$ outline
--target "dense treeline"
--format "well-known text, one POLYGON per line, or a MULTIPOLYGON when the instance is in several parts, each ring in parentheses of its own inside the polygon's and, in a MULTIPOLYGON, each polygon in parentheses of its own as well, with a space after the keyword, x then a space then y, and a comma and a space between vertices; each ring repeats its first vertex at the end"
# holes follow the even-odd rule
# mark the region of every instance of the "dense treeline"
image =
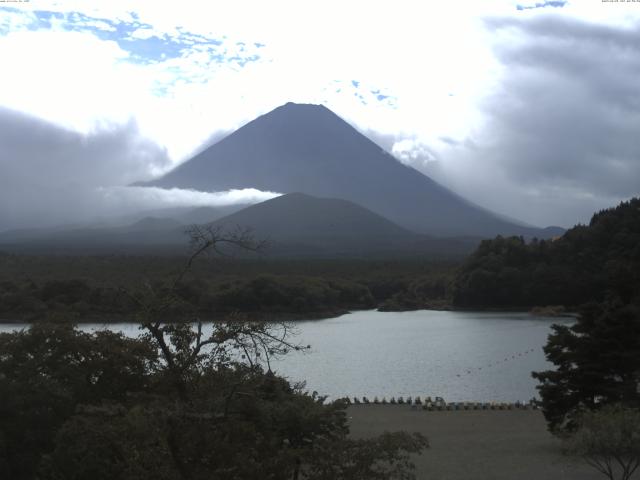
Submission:
POLYGON ((453 305, 461 307, 530 307, 540 305, 563 305, 573 307, 592 301, 600 301, 611 295, 619 297, 624 304, 636 300, 640 295, 640 199, 636 198, 612 208, 595 214, 588 225, 579 225, 569 230, 561 237, 550 241, 534 240, 528 243, 519 237, 502 238, 483 241, 478 248, 465 262, 458 272, 453 289, 453 305))
MULTIPOLYGON (((282 313, 297 314, 329 314, 347 309, 361 309, 372 308, 376 305, 366 286, 351 282, 319 279, 311 277, 282 277, 262 275, 249 279, 236 279, 218 282, 208 282, 201 279, 185 282, 179 291, 182 302, 175 306, 175 312, 191 313, 213 318, 235 311, 265 316, 282 313)), ((19 318, 27 320, 51 319, 62 315, 78 320, 96 318, 123 317, 135 312, 135 304, 125 292, 117 288, 106 286, 94 286, 84 280, 72 279, 68 280, 51 280, 40 284, 27 282, 19 284, 4 281, 0 286, 0 315, 9 318, 19 318)), ((166 289, 166 284, 156 280, 149 287, 158 290, 166 289)))
MULTIPOLYGON (((326 260, 304 261, 217 260, 197 264, 178 292, 182 301, 174 309, 211 319, 236 311, 263 318, 283 317, 296 318, 328 316, 348 310, 367 309, 378 307, 388 310, 402 310, 444 305, 450 301, 450 287, 455 264, 445 263, 394 261, 340 261, 326 260)), ((123 289, 141 283, 159 291, 168 287, 166 279, 179 270, 184 257, 39 257, 6 255, 0 258, 0 318, 33 321, 63 316, 77 321, 121 319, 135 312, 136 305, 123 289)))

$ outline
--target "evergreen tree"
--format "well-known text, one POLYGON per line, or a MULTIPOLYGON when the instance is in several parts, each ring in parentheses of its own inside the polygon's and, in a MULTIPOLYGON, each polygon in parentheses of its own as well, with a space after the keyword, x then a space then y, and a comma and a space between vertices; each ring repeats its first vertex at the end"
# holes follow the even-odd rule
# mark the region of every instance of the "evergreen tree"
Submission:
POLYGON ((559 433, 575 430, 577 418, 583 411, 597 409, 604 405, 617 404, 628 407, 640 407, 640 309, 637 305, 623 304, 618 300, 599 305, 591 304, 584 308, 576 324, 569 326, 555 325, 544 350, 548 360, 556 366, 555 370, 532 373, 541 383, 538 387, 542 399, 543 411, 551 431, 559 433))

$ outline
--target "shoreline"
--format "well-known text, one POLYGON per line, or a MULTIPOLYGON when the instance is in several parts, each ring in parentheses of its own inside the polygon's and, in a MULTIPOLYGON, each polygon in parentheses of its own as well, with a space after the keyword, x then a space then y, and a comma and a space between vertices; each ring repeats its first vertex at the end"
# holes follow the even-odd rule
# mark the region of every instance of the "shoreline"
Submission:
MULTIPOLYGON (((167 323, 192 323, 199 320, 205 323, 222 322, 227 321, 228 317, 236 314, 247 318, 243 319, 250 322, 267 322, 276 323, 321 320, 332 318, 352 313, 357 310, 332 310, 328 311, 299 313, 292 312, 280 313, 255 314, 255 312, 233 312, 221 313, 209 318, 200 315, 190 315, 191 319, 166 322, 167 323)), ((139 323, 134 318, 136 313, 127 313, 119 315, 109 314, 88 314, 81 317, 83 318, 72 318, 79 316, 75 312, 69 315, 71 322, 79 325, 84 324, 107 324, 130 323, 139 323)), ((19 324, 58 323, 60 320, 53 320, 40 317, 35 317, 31 316, 30 318, 0 318, 0 324, 19 324)))
MULTIPOLYGON (((259 322, 291 322, 310 321, 331 319, 363 310, 336 309, 325 311, 300 312, 277 312, 269 313, 243 312, 234 312, 220 313, 211 318, 199 318, 203 322, 224 322, 225 318, 235 314, 246 317, 246 321, 259 322)), ((432 308, 404 309, 392 310, 376 308, 364 310, 373 312, 388 313, 398 313, 423 311, 446 312, 467 312, 528 314, 535 316, 553 318, 578 318, 578 312, 547 313, 535 311, 537 307, 529 309, 499 308, 455 308, 451 306, 440 306, 432 308)), ((88 324, 97 323, 106 324, 129 323, 138 323, 132 318, 136 313, 126 313, 121 315, 89 313, 81 318, 72 318, 74 324, 88 324)), ((30 318, 0 318, 0 324, 28 324, 54 322, 57 320, 48 320, 43 318, 30 316, 30 318)), ((169 323, 189 323, 197 320, 198 316, 194 315, 192 320, 183 320, 169 323)), ((70 313, 69 317, 77 317, 78 313, 70 313)), ((64 315, 61 311, 59 315, 64 315)))

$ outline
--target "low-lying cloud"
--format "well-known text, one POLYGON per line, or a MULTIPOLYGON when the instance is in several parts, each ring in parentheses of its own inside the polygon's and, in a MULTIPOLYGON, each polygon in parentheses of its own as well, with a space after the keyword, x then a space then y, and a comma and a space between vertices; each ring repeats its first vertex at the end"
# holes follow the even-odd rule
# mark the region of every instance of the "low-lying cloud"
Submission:
POLYGON ((111 212, 125 212, 130 209, 137 210, 145 210, 174 207, 226 206, 230 205, 259 203, 281 195, 277 192, 261 191, 253 188, 235 189, 219 192, 203 192, 194 190, 174 188, 166 189, 155 187, 128 186, 122 187, 101 188, 96 190, 97 197, 101 199, 103 211, 111 212))

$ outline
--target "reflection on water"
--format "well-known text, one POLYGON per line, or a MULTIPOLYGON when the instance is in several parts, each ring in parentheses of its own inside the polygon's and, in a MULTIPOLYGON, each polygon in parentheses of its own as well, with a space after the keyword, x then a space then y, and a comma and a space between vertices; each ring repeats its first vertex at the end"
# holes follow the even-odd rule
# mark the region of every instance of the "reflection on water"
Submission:
MULTIPOLYGON (((311 352, 294 352, 272 363, 273 369, 293 381, 307 380, 307 389, 332 397, 349 396, 385 397, 398 396, 442 396, 448 401, 506 401, 527 400, 536 396, 535 383, 529 372, 549 368, 542 351, 552 323, 572 323, 571 319, 538 317, 522 313, 451 312, 437 311, 391 312, 361 311, 331 319, 296 322, 296 343, 312 345, 311 352)), ((140 332, 135 324, 113 324, 108 327, 133 336, 140 332)), ((81 327, 87 330, 104 329, 104 325, 86 324, 81 327)), ((15 329, 20 325, 0 325, 0 332, 15 329)))

